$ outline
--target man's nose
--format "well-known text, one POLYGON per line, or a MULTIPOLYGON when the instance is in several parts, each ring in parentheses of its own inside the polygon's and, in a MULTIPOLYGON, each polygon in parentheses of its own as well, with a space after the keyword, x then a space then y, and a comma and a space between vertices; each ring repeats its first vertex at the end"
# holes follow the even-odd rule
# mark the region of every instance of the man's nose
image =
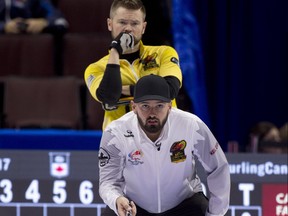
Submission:
POLYGON ((132 32, 132 28, 130 24, 127 24, 124 29, 124 32, 129 33, 131 33, 132 32))
POLYGON ((150 107, 149 114, 151 117, 155 117, 157 112, 155 108, 156 107, 150 107))

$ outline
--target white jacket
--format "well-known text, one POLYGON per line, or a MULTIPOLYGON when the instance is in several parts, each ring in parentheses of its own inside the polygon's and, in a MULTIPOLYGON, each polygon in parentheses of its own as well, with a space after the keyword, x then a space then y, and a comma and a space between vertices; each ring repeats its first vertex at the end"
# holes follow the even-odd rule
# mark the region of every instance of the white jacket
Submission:
POLYGON ((229 167, 225 156, 219 144, 207 126, 196 116, 190 113, 182 111, 173 107, 167 121, 159 138, 156 142, 152 142, 142 130, 138 124, 137 116, 131 111, 119 119, 114 121, 105 129, 101 140, 99 154, 99 166, 100 170, 99 189, 100 196, 107 205, 117 213, 116 204, 116 200, 119 196, 123 195, 133 201, 142 208, 152 213, 160 213, 168 210, 176 206, 187 198, 191 197, 194 193, 202 191, 201 182, 196 173, 195 166, 195 157, 196 155, 207 173, 207 181, 210 194, 209 205, 209 209, 206 215, 224 215, 228 209, 230 192, 230 180, 229 167))

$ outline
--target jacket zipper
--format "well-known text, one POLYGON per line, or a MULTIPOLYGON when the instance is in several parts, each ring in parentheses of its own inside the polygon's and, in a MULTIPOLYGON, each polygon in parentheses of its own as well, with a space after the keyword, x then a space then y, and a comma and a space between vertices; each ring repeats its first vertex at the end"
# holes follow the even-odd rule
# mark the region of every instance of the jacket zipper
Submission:
POLYGON ((155 152, 156 164, 157 166, 156 167, 157 183, 157 196, 158 202, 157 200, 158 206, 158 211, 160 214, 161 210, 161 197, 160 182, 160 173, 159 175, 160 169, 160 165, 158 151, 155 147, 155 152))

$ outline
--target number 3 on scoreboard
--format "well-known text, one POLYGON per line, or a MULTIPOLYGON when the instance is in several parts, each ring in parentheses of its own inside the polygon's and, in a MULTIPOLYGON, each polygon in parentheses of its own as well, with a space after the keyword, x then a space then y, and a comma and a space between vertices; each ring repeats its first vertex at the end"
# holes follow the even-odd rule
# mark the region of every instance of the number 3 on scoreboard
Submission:
POLYGON ((2 179, 0 182, 0 188, 3 188, 3 192, 4 193, 0 194, 0 202, 7 203, 11 202, 13 198, 12 187, 12 182, 8 179, 2 179))

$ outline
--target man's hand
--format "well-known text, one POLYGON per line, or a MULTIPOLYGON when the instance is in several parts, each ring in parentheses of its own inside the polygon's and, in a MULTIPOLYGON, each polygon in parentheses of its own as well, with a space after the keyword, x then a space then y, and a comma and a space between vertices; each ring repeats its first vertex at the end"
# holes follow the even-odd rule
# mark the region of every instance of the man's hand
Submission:
POLYGON ((28 25, 27 26, 26 32, 28 33, 35 34, 40 33, 42 32, 44 28, 48 26, 48 21, 46 19, 40 18, 36 18, 38 19, 28 19, 24 22, 28 25))
POLYGON ((41 18, 33 19, 28 19, 16 18, 7 22, 4 29, 6 33, 11 34, 17 34, 24 33, 37 34, 42 32, 44 28, 48 26, 48 21, 45 19, 41 18))
POLYGON ((132 200, 129 204, 129 200, 125 197, 123 196, 119 196, 121 197, 118 197, 116 201, 117 209, 119 216, 126 216, 128 215, 135 216, 137 211, 136 210, 136 206, 132 200))
POLYGON ((21 29, 19 29, 19 23, 22 23, 24 20, 21 18, 16 18, 11 20, 7 22, 6 23, 4 29, 5 33, 10 34, 17 34, 21 33, 21 29))
POLYGON ((119 55, 127 53, 127 51, 132 50, 134 47, 134 39, 133 35, 129 33, 122 32, 111 42, 110 49, 115 48, 119 54, 119 55))

